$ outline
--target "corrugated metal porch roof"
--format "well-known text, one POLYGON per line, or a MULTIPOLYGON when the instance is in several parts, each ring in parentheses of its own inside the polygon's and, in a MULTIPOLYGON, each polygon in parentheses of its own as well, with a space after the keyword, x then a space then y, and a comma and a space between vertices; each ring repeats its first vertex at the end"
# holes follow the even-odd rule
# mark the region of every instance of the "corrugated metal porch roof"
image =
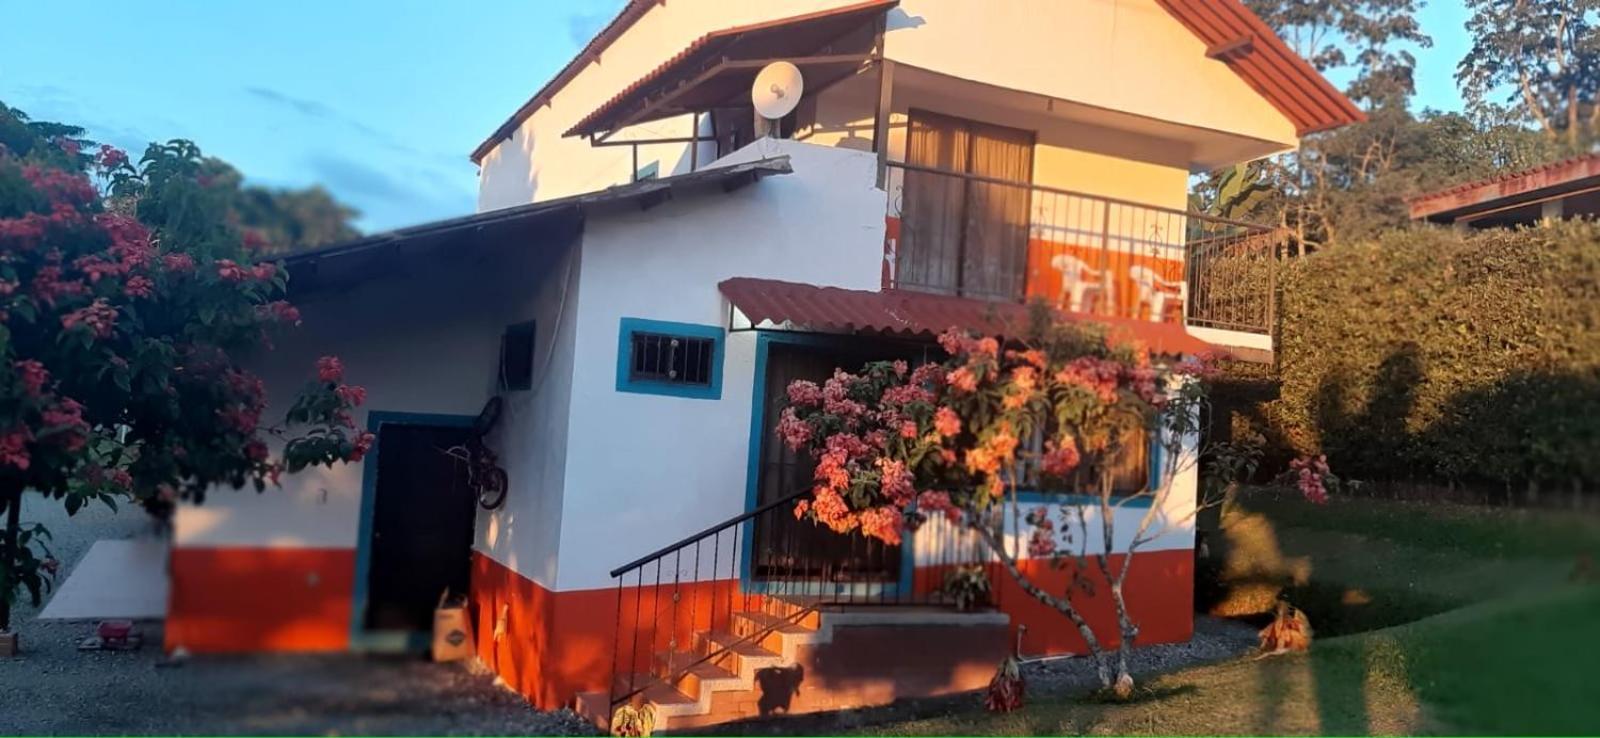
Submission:
MULTIPOLYGON (((1017 335, 1028 320, 1028 306, 1017 303, 1002 303, 894 289, 878 291, 853 290, 768 279, 739 277, 722 281, 718 286, 725 298, 756 326, 767 321, 826 332, 874 333, 933 336, 953 327, 1000 335, 1017 335)), ((1063 312, 1063 319, 1106 326, 1110 343, 1140 342, 1153 353, 1165 355, 1197 355, 1208 352, 1225 353, 1217 347, 1187 333, 1181 325, 1063 312)))

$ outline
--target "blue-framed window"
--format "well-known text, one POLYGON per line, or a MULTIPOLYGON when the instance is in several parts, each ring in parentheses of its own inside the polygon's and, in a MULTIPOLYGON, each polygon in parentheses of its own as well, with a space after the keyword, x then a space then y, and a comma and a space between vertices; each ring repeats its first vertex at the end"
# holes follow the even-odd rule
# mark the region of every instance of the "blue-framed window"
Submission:
POLYGON ((619 331, 616 391, 700 399, 719 400, 721 393, 725 332, 723 327, 622 317, 619 331))

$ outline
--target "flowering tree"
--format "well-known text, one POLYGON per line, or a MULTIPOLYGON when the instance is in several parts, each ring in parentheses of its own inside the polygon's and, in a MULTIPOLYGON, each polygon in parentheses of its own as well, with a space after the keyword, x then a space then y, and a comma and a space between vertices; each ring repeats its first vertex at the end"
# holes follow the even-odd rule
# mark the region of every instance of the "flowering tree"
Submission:
POLYGON ((1046 306, 1036 305, 1021 338, 1010 343, 951 331, 938 339, 949 359, 912 368, 904 362, 868 364, 859 374, 839 370, 822 385, 799 380, 790 385, 777 430, 790 448, 809 451, 816 460, 814 487, 794 512, 840 533, 857 533, 893 544, 933 514, 970 529, 1026 593, 1068 617, 1089 647, 1103 687, 1132 690, 1126 654, 1139 633, 1123 593, 1135 551, 1219 500, 1213 484, 1189 510, 1167 505, 1174 476, 1195 463, 1207 364, 1193 360, 1158 366, 1142 349, 1109 347, 1103 334, 1057 320, 1046 306), (1120 641, 1114 660, 1072 596, 1074 590, 1092 588, 1091 571, 1107 586, 1116 611, 1120 641), (1064 592, 1046 592, 1019 565, 1021 543, 1005 544, 1005 511, 1011 511, 1012 528, 1026 537, 1028 554, 1071 569, 1075 582, 1064 592), (1169 462, 1136 489, 1118 489, 1115 468, 1139 453, 1153 433, 1169 462), (1087 492, 1097 500, 1091 509, 1064 503, 1054 517, 1043 505, 1019 520, 1016 492, 1020 487, 1059 497, 1087 492), (1120 538, 1115 528, 1118 509, 1145 509, 1132 530, 1120 538), (1100 546, 1090 551, 1091 520, 1098 520, 1100 546), (1151 504, 1132 507, 1128 504, 1141 497, 1151 504))
POLYGON ((237 364, 240 354, 268 346, 272 331, 299 323, 298 310, 281 299, 287 277, 280 264, 255 260, 202 173, 200 151, 187 141, 151 145, 137 165, 120 151, 60 134, 16 152, 0 143, 0 509, 6 517, 0 540, 0 632, 10 628, 10 604, 25 589, 36 603, 58 566, 49 555, 48 531, 19 521, 24 489, 62 501, 69 514, 96 500, 115 508, 121 500, 162 506, 184 497, 199 501, 210 484, 253 485, 259 492, 286 470, 359 459, 372 442, 371 435, 356 429, 349 412, 365 398, 363 389, 346 385, 337 358, 325 357, 285 418, 301 434, 288 438, 288 427, 264 424, 265 393, 262 381, 237 364), (284 438, 282 458, 272 458, 266 438, 275 434, 284 438))

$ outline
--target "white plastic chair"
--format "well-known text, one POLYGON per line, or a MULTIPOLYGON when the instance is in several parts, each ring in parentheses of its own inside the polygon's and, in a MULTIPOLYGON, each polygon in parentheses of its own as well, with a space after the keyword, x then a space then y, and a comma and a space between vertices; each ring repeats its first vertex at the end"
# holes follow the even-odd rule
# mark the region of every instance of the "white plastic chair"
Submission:
POLYGON ((1187 300, 1187 284, 1183 281, 1171 281, 1162 279, 1155 270, 1144 266, 1134 266, 1129 269, 1129 275, 1139 292, 1139 301, 1150 305, 1150 313, 1152 322, 1160 322, 1164 320, 1167 301, 1175 297, 1179 299, 1181 304, 1187 300))
POLYGON ((1083 312, 1085 296, 1092 290, 1098 292, 1103 289, 1102 272, 1092 268, 1082 260, 1068 254, 1058 254, 1051 258, 1050 265, 1061 274, 1061 286, 1057 302, 1064 302, 1070 312, 1083 312))

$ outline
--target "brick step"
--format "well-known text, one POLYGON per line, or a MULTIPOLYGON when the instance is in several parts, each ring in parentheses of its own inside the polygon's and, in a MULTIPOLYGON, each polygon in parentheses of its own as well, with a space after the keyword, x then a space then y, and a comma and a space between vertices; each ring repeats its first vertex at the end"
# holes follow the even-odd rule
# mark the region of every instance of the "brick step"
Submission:
MULTIPOLYGON (((758 609, 733 613, 725 630, 694 632, 688 650, 657 652, 649 668, 653 676, 637 675, 635 685, 655 682, 632 701, 655 706, 657 730, 680 731, 779 712, 845 708, 889 702, 904 690, 909 694, 940 694, 982 687, 1006 651, 1007 616, 997 612, 963 613, 940 607, 847 606, 807 612, 815 604, 799 598, 767 597, 758 609), (822 674, 842 669, 849 677, 850 687, 834 686, 822 674), (658 681, 669 674, 669 667, 682 672, 670 684, 658 681), (720 654, 685 670, 685 666, 715 651, 720 654), (793 693, 784 682, 793 679, 793 693), (929 638, 940 647, 929 648, 929 638)), ((609 719, 607 695, 592 693, 579 697, 579 713, 603 727, 609 719)))

